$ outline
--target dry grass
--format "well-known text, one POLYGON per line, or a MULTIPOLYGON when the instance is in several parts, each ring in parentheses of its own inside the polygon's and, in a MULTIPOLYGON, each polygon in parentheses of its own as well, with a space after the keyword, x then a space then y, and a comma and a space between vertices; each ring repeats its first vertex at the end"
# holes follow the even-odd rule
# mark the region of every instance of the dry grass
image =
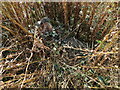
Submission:
MULTIPOLYGON (((119 77, 120 73, 119 66, 120 65, 118 53, 119 45, 119 41, 120 29, 116 25, 119 21, 118 17, 119 13, 118 8, 118 3, 87 3, 83 2, 79 3, 37 3, 15 3, 5 2, 1 4, 2 6, 2 23, 0 26, 2 29, 2 36, 3 38, 2 43, 3 47, 0 48, 0 53, 3 53, 3 58, 0 59, 3 67, 2 72, 2 80, 3 82, 1 86, 3 88, 24 88, 22 87, 29 88, 60 88, 103 88, 112 87, 119 88, 120 86, 119 77), (38 39, 35 33, 35 23, 45 16, 49 17, 54 28, 58 31, 59 39, 63 39, 68 36, 71 37, 75 37, 86 45, 88 46, 84 48, 76 47, 64 46, 64 44, 60 44, 57 42, 53 42, 49 44, 45 44, 38 39)), ((68 41, 71 42, 73 41, 68 41)))

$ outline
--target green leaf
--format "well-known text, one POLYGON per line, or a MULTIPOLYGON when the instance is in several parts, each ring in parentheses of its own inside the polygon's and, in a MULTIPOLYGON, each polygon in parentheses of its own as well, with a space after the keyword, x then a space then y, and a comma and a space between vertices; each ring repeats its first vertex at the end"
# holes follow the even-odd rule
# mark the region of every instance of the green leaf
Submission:
POLYGON ((97 40, 96 41, 97 43, 101 43, 103 41, 97 40))

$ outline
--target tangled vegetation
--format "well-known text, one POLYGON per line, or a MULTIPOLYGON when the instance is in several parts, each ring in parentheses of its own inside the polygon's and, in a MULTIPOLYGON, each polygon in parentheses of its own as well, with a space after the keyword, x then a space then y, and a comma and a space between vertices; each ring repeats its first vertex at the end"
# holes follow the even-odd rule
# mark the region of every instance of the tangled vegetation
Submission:
POLYGON ((49 2, 51 3, 45 2, 22 2, 24 3, 16 2, 1 2, 2 7, 1 12, 2 10, 2 23, 0 26, 2 29, 2 46, 0 49, 0 53, 2 54, 2 58, 0 59, 2 76, 1 77, 2 82, 0 82, 0 87, 5 88, 110 88, 108 87, 116 88, 120 88, 120 83, 119 79, 120 71, 119 65, 120 65, 119 59, 120 59, 119 39, 120 31, 120 16, 119 18, 120 12, 119 3, 115 2, 64 2, 49 2))

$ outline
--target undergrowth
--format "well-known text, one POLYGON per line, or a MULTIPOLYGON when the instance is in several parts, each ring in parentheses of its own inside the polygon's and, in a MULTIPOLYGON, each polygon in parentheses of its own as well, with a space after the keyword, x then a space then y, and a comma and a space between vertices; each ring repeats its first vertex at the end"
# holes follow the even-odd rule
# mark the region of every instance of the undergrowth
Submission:
POLYGON ((120 11, 119 4, 116 2, 94 2, 96 3, 86 2, 72 3, 60 2, 56 3, 52 2, 51 3, 45 2, 46 3, 40 2, 33 2, 35 3, 25 2, 22 3, 18 2, 1 2, 2 8, 2 23, 0 26, 2 29, 2 46, 0 49, 0 54, 2 54, 2 58, 0 60, 1 66, 2 80, 1 84, 0 84, 2 88, 59 88, 106 88, 110 87, 119 88, 120 86, 119 77, 120 73, 119 66, 120 65, 118 52, 120 52, 119 45, 119 38, 120 32, 119 17, 120 11), (42 26, 37 25, 45 17, 49 21, 42 26), (49 29, 51 29, 50 25, 52 26, 52 30, 50 31, 45 30, 45 25, 49 25, 49 29))

